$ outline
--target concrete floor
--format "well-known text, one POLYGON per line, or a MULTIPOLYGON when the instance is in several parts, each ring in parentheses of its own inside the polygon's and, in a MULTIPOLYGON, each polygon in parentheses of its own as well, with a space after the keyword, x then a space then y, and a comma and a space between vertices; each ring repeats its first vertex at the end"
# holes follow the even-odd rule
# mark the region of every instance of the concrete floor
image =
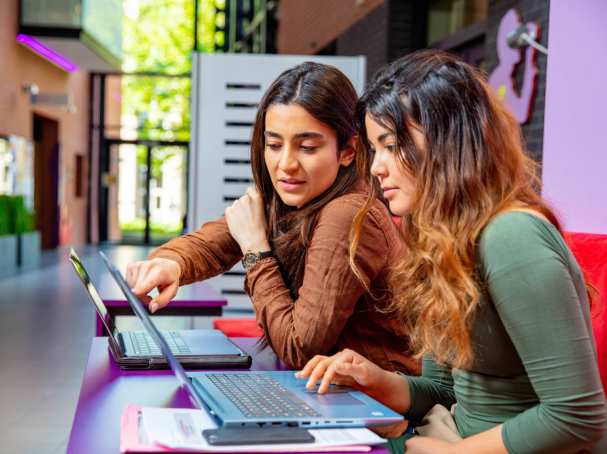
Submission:
MULTIPOLYGON (((94 309, 87 299, 86 293, 67 260, 67 249, 62 249, 44 254, 41 267, 0 279, 0 451, 4 453, 43 453, 56 454, 65 452, 94 329, 94 309)), ((130 246, 120 246, 107 249, 109 255, 123 270, 127 262, 146 256, 147 249, 130 246)), ((95 256, 98 248, 82 247, 77 250, 94 281, 104 270, 95 256)), ((163 317, 161 328, 210 327, 210 318, 191 320, 163 317)), ((131 319, 118 320, 118 325, 123 328, 135 324, 131 319)))

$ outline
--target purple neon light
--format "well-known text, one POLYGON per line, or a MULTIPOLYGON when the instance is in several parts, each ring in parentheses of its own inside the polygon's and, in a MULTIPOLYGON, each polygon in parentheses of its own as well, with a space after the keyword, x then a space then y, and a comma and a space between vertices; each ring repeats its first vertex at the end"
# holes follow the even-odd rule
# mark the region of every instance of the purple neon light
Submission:
POLYGON ((33 51, 45 58, 62 69, 70 73, 78 70, 78 66, 64 56, 46 46, 31 36, 23 34, 17 34, 16 40, 30 48, 33 51))

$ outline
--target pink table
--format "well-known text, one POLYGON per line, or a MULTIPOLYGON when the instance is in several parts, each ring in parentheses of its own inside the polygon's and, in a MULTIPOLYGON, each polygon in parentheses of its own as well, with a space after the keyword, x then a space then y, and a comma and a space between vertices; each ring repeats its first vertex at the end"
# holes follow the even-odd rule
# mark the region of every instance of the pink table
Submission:
MULTIPOLYGON (((97 336, 93 340, 76 410, 67 450, 68 454, 98 454, 119 453, 120 419, 124 407, 129 404, 145 406, 187 408, 192 407, 187 395, 179 386, 177 380, 170 371, 122 371, 112 361, 108 351, 107 338, 97 336)), ((252 370, 284 370, 285 368, 268 348, 259 354, 254 347, 256 339, 246 338, 234 338, 234 342, 253 356, 252 370)), ((372 450, 372 454, 384 454, 388 451, 378 446, 372 450)))
MULTIPOLYGON (((208 284, 204 282, 198 282, 180 288, 175 298, 169 305, 155 313, 154 316, 222 316, 222 307, 227 305, 227 300, 208 284)), ((98 291, 107 308, 111 318, 122 315, 133 315, 132 311, 120 289, 107 272, 101 276, 96 286, 98 291)), ((102 336, 107 335, 100 318, 96 316, 96 336, 102 336)))

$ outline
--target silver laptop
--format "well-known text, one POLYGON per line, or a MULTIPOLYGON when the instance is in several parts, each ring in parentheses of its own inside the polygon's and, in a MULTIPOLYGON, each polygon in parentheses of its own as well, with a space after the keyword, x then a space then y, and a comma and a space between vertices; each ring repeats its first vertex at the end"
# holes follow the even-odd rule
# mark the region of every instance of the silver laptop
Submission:
POLYGON ((171 351, 170 347, 120 273, 101 251, 100 253, 110 272, 140 318, 149 335, 157 345, 196 407, 206 410, 215 417, 220 425, 230 427, 298 426, 307 427, 358 427, 399 422, 404 417, 363 393, 349 388, 335 387, 327 394, 320 394, 305 389, 306 380, 296 379, 293 371, 210 372, 186 373, 171 351))
MULTIPOLYGON (((146 331, 121 331, 117 330, 87 271, 75 251, 71 248, 69 260, 84 286, 90 300, 93 304, 109 335, 109 345, 111 353, 116 363, 123 369, 167 369, 169 365, 156 343, 150 337, 146 331)), ((163 331, 163 336, 173 353, 184 367, 191 368, 249 368, 251 363, 251 357, 228 339, 222 332, 217 330, 204 329, 196 330, 163 331)))

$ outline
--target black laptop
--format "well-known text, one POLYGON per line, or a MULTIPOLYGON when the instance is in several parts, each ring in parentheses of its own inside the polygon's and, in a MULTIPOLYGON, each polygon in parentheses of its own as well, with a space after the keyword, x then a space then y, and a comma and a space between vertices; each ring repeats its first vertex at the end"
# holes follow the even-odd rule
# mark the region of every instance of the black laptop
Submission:
MULTIPOLYGON (((146 331, 118 331, 114 325, 107 309, 92 282, 89 275, 75 251, 71 248, 69 259, 86 290, 109 335, 109 349, 116 363, 123 369, 169 369, 167 361, 156 344, 149 336, 146 331)), ((216 368, 249 368, 251 364, 251 357, 228 339, 221 331, 208 329, 190 330, 162 331, 162 335, 179 361, 184 367, 192 369, 216 368)), ((132 308, 136 315, 136 310, 132 308)))

